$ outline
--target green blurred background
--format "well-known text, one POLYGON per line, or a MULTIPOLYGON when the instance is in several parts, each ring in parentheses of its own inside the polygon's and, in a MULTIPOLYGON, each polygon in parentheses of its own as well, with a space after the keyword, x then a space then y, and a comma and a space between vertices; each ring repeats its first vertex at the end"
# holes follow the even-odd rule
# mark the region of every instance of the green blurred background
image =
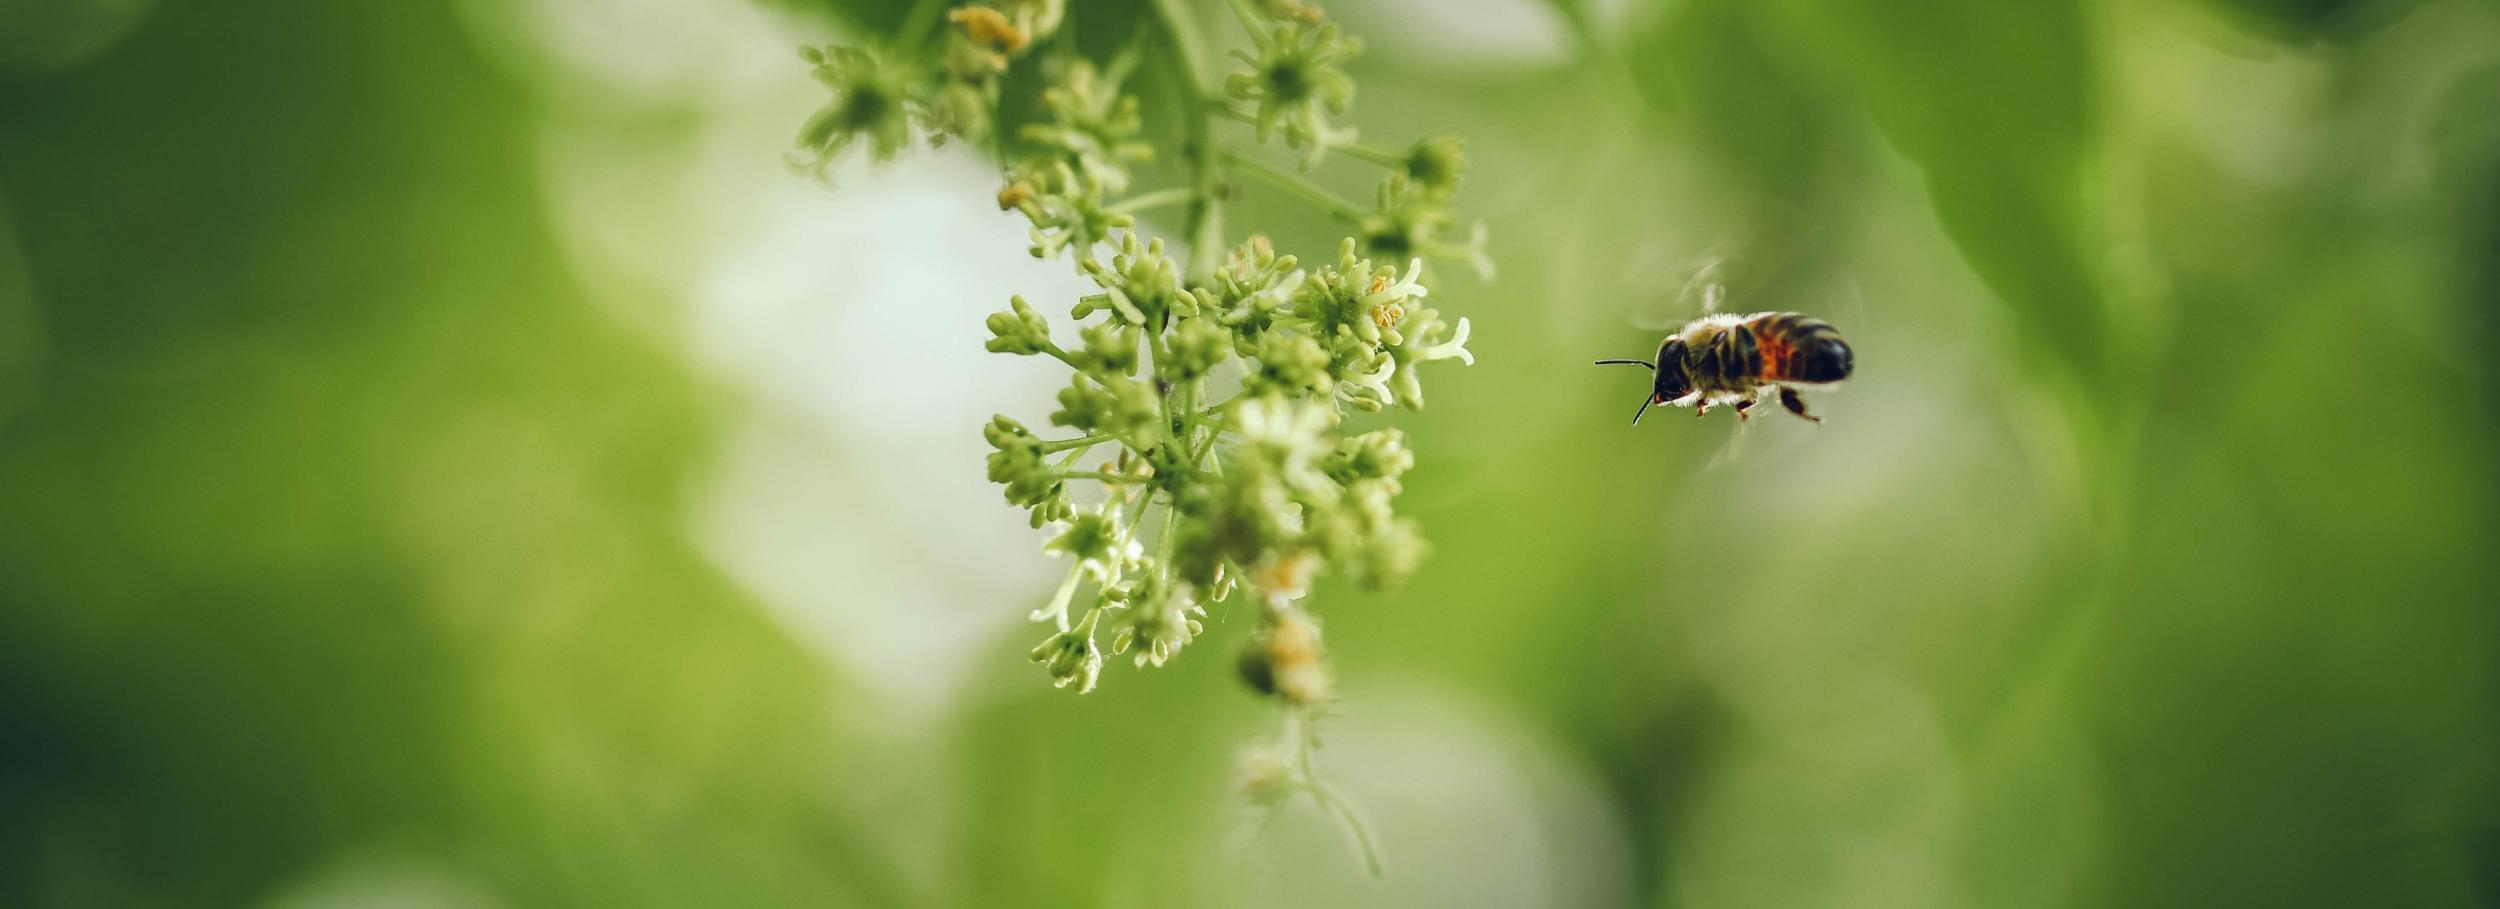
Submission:
MULTIPOLYGON (((1475 158, 1463 205, 1492 225, 1499 281, 1449 273, 1434 302, 1473 320, 1478 365, 1433 374, 1407 497, 1438 553, 1404 592, 1316 591, 1347 697, 1320 761, 1379 825, 1389 874, 1374 881, 1307 804, 1245 838, 1232 755, 1277 722, 1228 673, 1246 621, 1217 611, 1212 646, 1073 698, 1023 660, 1055 571, 980 474, 986 416, 1046 413, 1051 371, 981 351, 980 317, 1014 294, 1065 301, 1078 287, 1064 265, 1023 259, 1021 225, 991 205, 992 163, 960 149, 838 169, 832 191, 785 173, 777 157, 819 96, 793 46, 892 30, 905 3, 757 5, 689 0, 383 3, 0 1, 0 906, 2215 906, 2500 904, 2500 624, 2495 612, 2495 311, 2500 301, 2500 3, 2315 0, 1337 1, 1331 12, 1369 40, 1354 121, 1378 143, 1456 127, 1475 158), (1742 275, 1735 307, 1821 313, 1856 342, 1859 376, 1818 405, 1828 423, 1629 418, 1641 380, 1586 361, 1647 352, 1653 316, 1692 263, 1720 254, 1742 275)), ((1306 254, 1332 248, 1338 227, 1254 191, 1233 217, 1306 254)), ((1089 46, 1129 33, 1138 2, 1081 0, 1075 12, 1089 46)), ((1320 178, 1359 196, 1366 173, 1334 164, 1320 178)))

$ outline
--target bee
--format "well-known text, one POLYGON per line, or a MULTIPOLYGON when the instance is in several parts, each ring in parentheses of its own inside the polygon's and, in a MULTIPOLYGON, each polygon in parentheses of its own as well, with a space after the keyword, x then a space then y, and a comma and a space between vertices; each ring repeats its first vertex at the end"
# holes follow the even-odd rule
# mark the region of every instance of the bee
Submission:
POLYGON ((1816 424, 1821 419, 1808 413, 1797 385, 1827 385, 1845 380, 1853 370, 1853 350, 1832 325, 1819 319, 1794 312, 1765 312, 1748 315, 1710 314, 1690 321, 1662 341, 1653 360, 1602 359, 1596 365, 1639 365, 1653 369, 1653 386, 1632 421, 1635 426, 1651 405, 1692 406, 1701 417, 1714 407, 1729 406, 1744 420, 1765 392, 1773 391, 1785 410, 1816 424))

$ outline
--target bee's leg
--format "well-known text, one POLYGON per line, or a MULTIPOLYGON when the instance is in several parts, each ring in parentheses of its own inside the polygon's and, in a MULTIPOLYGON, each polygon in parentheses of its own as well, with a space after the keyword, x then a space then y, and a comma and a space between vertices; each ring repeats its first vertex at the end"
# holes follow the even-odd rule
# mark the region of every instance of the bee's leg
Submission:
POLYGON ((1741 421, 1749 421, 1749 410, 1758 403, 1757 397, 1749 396, 1734 403, 1735 412, 1741 421))
POLYGON ((1781 386, 1779 395, 1782 406, 1792 413, 1811 422, 1820 423, 1821 419, 1808 413, 1803 399, 1793 387, 1781 386))

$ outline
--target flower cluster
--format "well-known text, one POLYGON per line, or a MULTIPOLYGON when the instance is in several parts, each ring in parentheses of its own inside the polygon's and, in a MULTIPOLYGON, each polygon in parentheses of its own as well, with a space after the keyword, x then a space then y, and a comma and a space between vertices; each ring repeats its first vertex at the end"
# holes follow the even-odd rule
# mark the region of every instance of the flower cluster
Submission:
POLYGON ((1386 410, 1424 406, 1421 366, 1446 361, 1470 362, 1468 321, 1437 310, 1431 263, 1456 263, 1490 276, 1481 227, 1464 243, 1445 238, 1467 156, 1457 136, 1431 136, 1402 151, 1370 148, 1334 120, 1350 111, 1356 85, 1340 66, 1360 48, 1304 0, 1230 0, 1250 46, 1235 53, 1244 67, 1218 84, 1201 84, 1200 40, 1181 3, 1154 3, 1184 96, 1183 185, 1141 190, 1135 165, 1158 157, 1139 99, 1122 89, 1147 56, 1133 46, 1101 64, 1076 56, 1071 42, 1035 43, 1063 25, 1059 0, 991 0, 951 10, 943 65, 919 70, 864 51, 839 48, 807 54, 834 97, 801 134, 801 163, 816 169, 862 137, 878 158, 904 148, 914 128, 939 137, 993 130, 1003 72, 1043 74, 1037 109, 1019 112, 1020 130, 991 132, 1008 158, 997 205, 1027 221, 1032 256, 1067 259, 1092 287, 1058 317, 1018 296, 986 319, 990 352, 1055 359, 1071 373, 1042 432, 1002 414, 985 425, 989 478, 1071 564, 1051 599, 1031 615, 1053 629, 1029 654, 1058 686, 1092 691, 1109 656, 1160 667, 1200 641, 1212 605, 1245 600, 1256 621, 1236 663, 1245 684, 1291 707, 1295 763, 1273 790, 1307 792, 1357 826, 1349 809, 1310 775, 1306 726, 1334 699, 1334 678, 1305 596, 1318 574, 1335 570, 1377 590, 1394 587, 1417 571, 1429 547, 1395 504, 1416 457, 1399 429, 1361 423, 1386 410), (1221 213, 1230 193, 1254 181, 1341 220, 1348 232, 1331 257, 1307 264, 1254 233, 1235 245, 1224 240, 1221 213), (1385 169, 1375 205, 1345 203, 1301 174, 1333 158, 1385 169), (1166 206, 1184 212, 1175 245, 1151 234, 1139 215, 1166 206), (1299 170, 1271 166, 1247 152, 1274 138, 1296 155, 1299 170), (1248 124, 1253 144, 1225 144, 1213 127, 1228 120, 1248 124), (1039 53, 1038 66, 1010 68, 1011 59, 1039 53))
MULTIPOLYGON (((1096 591, 1080 611, 1065 597, 1041 613, 1061 630, 1033 653, 1060 683, 1091 682, 1099 667, 1070 636, 1089 640, 1107 612, 1114 654, 1134 648, 1138 663, 1160 665, 1197 637, 1203 610, 1247 583, 1264 601, 1291 602, 1323 566, 1339 566, 1374 588, 1392 587, 1416 570, 1427 550, 1412 521, 1396 515, 1394 501, 1415 458, 1394 427, 1349 434, 1340 428, 1348 413, 1423 404, 1415 367, 1440 360, 1468 360, 1465 319, 1452 326, 1427 304, 1419 263, 1401 270, 1358 257, 1349 238, 1334 265, 1308 271, 1257 238, 1235 249, 1207 285, 1185 288, 1162 244, 1128 232, 1106 262, 1086 261, 1081 269, 1100 288, 1070 308, 1076 344, 1059 344, 1047 319, 1020 298, 988 319, 993 352, 1058 358, 1073 374, 1048 421, 1074 437, 1047 442, 1004 415, 989 423, 990 477, 1038 525, 1060 528, 1046 548, 1074 559, 1070 578, 1096 591), (1109 491, 1099 502, 1081 507, 1070 481, 1095 481, 1109 491), (1089 470, 1076 463, 1089 451, 1117 445, 1117 457, 1089 470), (1233 377, 1238 391, 1212 404, 1218 377, 1233 377)), ((1296 703, 1319 703, 1327 690, 1311 629, 1251 679, 1254 686, 1296 703)))
MULTIPOLYGON (((1393 587, 1419 567, 1428 546, 1394 504, 1414 457, 1396 428, 1348 429, 1349 416, 1424 405, 1420 366, 1449 359, 1469 363, 1467 319, 1447 320, 1433 305, 1425 261, 1455 261, 1489 273, 1480 234, 1467 244, 1441 238, 1467 158, 1456 136, 1432 136, 1401 152, 1367 148, 1330 119, 1347 113, 1356 87, 1341 66, 1360 46, 1301 0, 1233 3, 1250 47, 1235 52, 1243 67, 1216 87, 1196 87, 1202 128, 1222 116, 1248 123, 1258 143, 1280 138, 1307 171, 1335 153, 1387 169, 1374 207, 1356 208, 1292 173, 1231 150, 1193 149, 1191 185, 1137 194, 1133 166, 1156 156, 1137 97, 1122 90, 1142 55, 1126 51, 1102 67, 1059 44, 1041 59, 1040 109, 1023 126, 997 202, 1027 220, 1033 256, 1068 259, 1097 290, 1072 302, 1063 327, 1020 296, 987 320, 991 352, 1056 358, 1072 371, 1047 422, 1065 435, 1050 439, 1003 415, 987 424, 988 476, 1072 564, 1066 582, 1036 617, 1056 629, 1032 654, 1058 683, 1090 691, 1104 662, 1097 635, 1141 665, 1163 665, 1202 634, 1205 609, 1247 586, 1262 620, 1241 664, 1245 681, 1292 704, 1323 704, 1330 688, 1314 622, 1296 604, 1317 572, 1338 569, 1375 588, 1393 587), (1259 180, 1345 220, 1351 231, 1332 259, 1309 267, 1255 235, 1226 253, 1206 247, 1227 187, 1239 176, 1259 180), (1191 258, 1186 266, 1139 226, 1138 212, 1173 203, 1189 205, 1191 258)), ((924 68, 864 49, 838 47, 802 53, 833 97, 801 130, 799 164, 819 171, 854 143, 883 159, 907 146, 914 131, 966 138, 992 128, 1001 74, 1065 21, 1063 0, 993 0, 952 8, 938 64, 924 68)), ((1179 47, 1193 24, 1165 21, 1179 47)))

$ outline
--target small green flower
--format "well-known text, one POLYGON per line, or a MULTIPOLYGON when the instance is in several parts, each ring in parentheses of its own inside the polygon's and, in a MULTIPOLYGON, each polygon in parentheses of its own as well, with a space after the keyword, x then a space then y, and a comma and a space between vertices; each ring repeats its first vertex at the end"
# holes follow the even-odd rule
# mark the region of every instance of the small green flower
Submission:
POLYGON ((866 137, 872 161, 887 161, 910 144, 910 76, 866 50, 837 46, 824 49, 802 48, 801 57, 812 66, 811 74, 832 93, 832 98, 804 123, 789 163, 793 166, 822 178, 835 159, 856 140, 866 137))
POLYGON ((1334 448, 1328 436, 1336 418, 1330 408, 1313 402, 1271 396, 1242 401, 1232 410, 1233 424, 1241 439, 1235 454, 1244 462, 1263 464, 1298 486, 1310 486, 1319 476, 1313 465, 1334 448))
POLYGON ((1254 235, 1246 242, 1228 252, 1215 277, 1214 296, 1219 309, 1228 311, 1255 297, 1281 297, 1290 295, 1303 279, 1295 256, 1277 254, 1265 235, 1254 235))
POLYGON ((1414 455, 1407 446, 1404 433, 1394 428, 1385 428, 1338 440, 1335 451, 1325 461, 1325 470, 1332 479, 1344 485, 1364 480, 1387 481, 1394 493, 1396 480, 1413 467, 1414 455))
POLYGON ((1142 548, 1132 540, 1123 525, 1119 503, 1112 499, 1093 509, 1076 513, 1058 535, 1044 545, 1044 551, 1062 554, 1078 561, 1083 570, 1099 584, 1107 585, 1117 580, 1141 556, 1142 548))
POLYGON ((1079 59, 1064 66, 1054 84, 1043 92, 1043 99, 1053 118, 1049 124, 1028 124, 1021 133, 1026 140, 1050 150, 1094 184, 1115 195, 1126 191, 1131 179, 1127 163, 1151 158, 1153 147, 1135 138, 1142 125, 1137 98, 1119 93, 1117 82, 1100 76, 1090 62, 1079 59))
POLYGON ((1369 344, 1382 344, 1385 335, 1392 339, 1409 303, 1427 296, 1429 292, 1420 282, 1421 260, 1414 260, 1402 278, 1391 266, 1375 267, 1370 260, 1356 258, 1356 242, 1350 238, 1341 244, 1338 264, 1318 271, 1299 286, 1292 296, 1293 314, 1313 327, 1323 338, 1346 333, 1369 344))
POLYGON ((1055 685, 1062 688, 1075 684, 1080 694, 1089 693, 1096 687, 1104 661, 1103 654, 1092 638, 1099 615, 1098 611, 1089 613, 1077 627, 1054 634, 1030 651, 1030 661, 1044 664, 1055 685))
POLYGON ((1409 313, 1399 340, 1385 347, 1396 365, 1389 386, 1397 403, 1410 409, 1420 409, 1423 405, 1422 391, 1416 368, 1422 364, 1447 359, 1455 359, 1472 366, 1474 356, 1464 346, 1470 335, 1469 321, 1462 316, 1453 330, 1448 330, 1436 309, 1422 308, 1409 313))
POLYGON ((1464 243, 1441 238, 1441 231, 1455 221, 1455 214, 1448 209, 1446 197, 1427 191, 1417 191, 1404 174, 1393 174, 1378 187, 1376 209, 1362 218, 1359 229, 1365 251, 1393 258, 1419 257, 1467 265, 1482 278, 1489 280, 1495 271, 1486 249, 1487 238, 1482 224, 1475 225, 1464 243))
POLYGON ((1136 647, 1135 665, 1161 667, 1204 630, 1203 624, 1191 615, 1201 611, 1173 593, 1157 573, 1141 570, 1140 576, 1122 596, 1126 606, 1114 616, 1111 652, 1116 655, 1126 653, 1136 647))
POLYGON ((1179 266, 1167 254, 1160 238, 1140 244, 1136 232, 1127 233, 1108 265, 1090 261, 1080 262, 1079 269, 1103 288, 1103 293, 1081 298, 1072 311, 1072 317, 1082 319, 1099 310, 1108 310, 1132 326, 1160 329, 1167 313, 1195 313, 1195 298, 1182 292, 1179 266))
POLYGON ((1008 186, 1000 193, 1001 208, 1019 210, 1029 221, 1030 252, 1035 258, 1051 259, 1064 250, 1072 250, 1080 269, 1093 261, 1093 247, 1107 241, 1113 231, 1134 226, 1134 216, 1112 211, 1106 206, 1104 189, 1098 182, 1080 174, 1065 161, 1031 161, 1013 170, 1008 186))
POLYGON ((1333 24, 1310 25, 1300 22, 1282 22, 1266 35, 1256 35, 1259 53, 1235 50, 1234 54, 1249 67, 1230 75, 1224 84, 1227 96, 1257 105, 1252 116, 1259 142, 1281 132, 1288 147, 1305 149, 1304 169, 1315 167, 1329 147, 1353 141, 1354 130, 1340 130, 1330 125, 1329 116, 1344 113, 1353 99, 1354 83, 1338 65, 1360 52, 1360 41, 1342 35, 1333 24))
POLYGON ((1349 330, 1331 336, 1325 346, 1329 359, 1326 369, 1338 402, 1366 412, 1376 412, 1392 399, 1387 384, 1394 374, 1394 361, 1376 342, 1365 341, 1349 330))

